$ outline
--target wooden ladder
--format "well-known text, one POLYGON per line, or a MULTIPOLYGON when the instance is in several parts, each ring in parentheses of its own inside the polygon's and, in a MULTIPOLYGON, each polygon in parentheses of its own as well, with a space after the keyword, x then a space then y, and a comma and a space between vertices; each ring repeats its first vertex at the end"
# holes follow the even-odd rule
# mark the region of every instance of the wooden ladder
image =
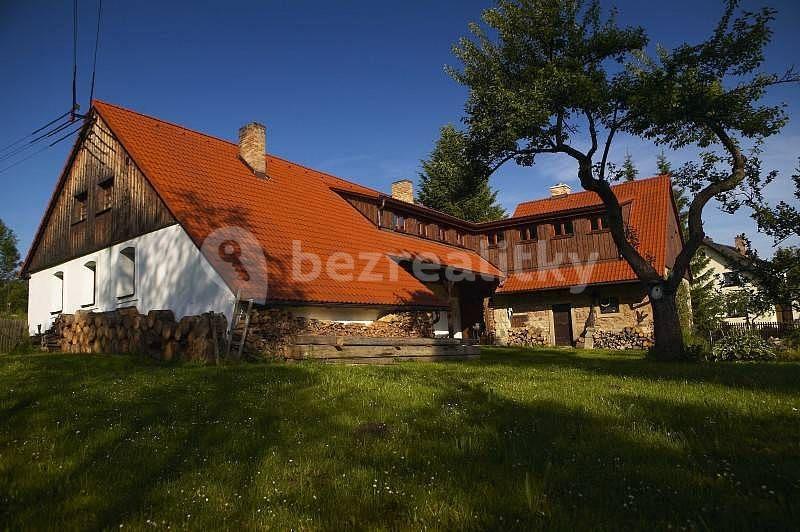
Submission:
POLYGON ((252 299, 246 300, 247 305, 245 310, 244 325, 241 331, 239 329, 239 324, 241 320, 242 306, 244 301, 240 300, 240 295, 237 291, 236 301, 234 307, 234 312, 233 317, 228 335, 228 340, 226 348, 226 358, 230 358, 231 351, 234 351, 237 360, 241 359, 249 330, 251 311, 254 303, 252 299))

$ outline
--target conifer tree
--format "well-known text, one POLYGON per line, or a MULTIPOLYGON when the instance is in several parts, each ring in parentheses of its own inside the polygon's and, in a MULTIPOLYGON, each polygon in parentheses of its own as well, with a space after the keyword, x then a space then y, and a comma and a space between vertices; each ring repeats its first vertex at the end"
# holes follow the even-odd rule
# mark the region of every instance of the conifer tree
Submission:
POLYGON ((505 210, 496 201, 497 192, 490 188, 488 180, 489 172, 478 164, 469 160, 466 151, 467 141, 465 135, 450 124, 441 128, 440 137, 428 159, 423 161, 420 176, 421 187, 418 196, 419 202, 426 206, 468 221, 479 222, 497 220, 506 216, 505 210))

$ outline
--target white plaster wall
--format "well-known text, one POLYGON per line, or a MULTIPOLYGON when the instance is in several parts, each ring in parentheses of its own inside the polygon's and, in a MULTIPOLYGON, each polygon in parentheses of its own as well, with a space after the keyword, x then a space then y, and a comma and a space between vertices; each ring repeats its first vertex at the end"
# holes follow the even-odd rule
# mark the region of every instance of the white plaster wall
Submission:
POLYGON ((28 316, 30 332, 35 334, 40 324, 43 331, 49 327, 57 314, 52 311, 60 309, 64 313, 73 313, 79 310, 107 311, 135 305, 139 312, 144 314, 155 309, 168 309, 174 311, 177 320, 186 315, 195 315, 210 311, 224 313, 231 320, 235 296, 179 225, 173 225, 42 271, 31 274, 28 316), (117 297, 117 278, 114 274, 121 269, 121 250, 132 246, 136 249, 135 280, 135 295, 121 299, 117 297), (94 305, 86 306, 91 299, 91 273, 84 265, 90 261, 95 261, 97 290, 94 305), (57 273, 63 271, 63 306, 60 306, 57 273))
MULTIPOLYGON (((754 291, 755 289, 750 282, 746 282, 743 286, 722 286, 723 273, 733 271, 728 265, 727 260, 721 255, 712 249, 703 246, 702 250, 709 259, 709 263, 704 271, 711 270, 717 278, 717 287, 723 293, 733 292, 744 289, 754 291)), ((768 312, 758 316, 750 316, 750 321, 754 323, 767 322, 777 322, 777 317, 774 307, 768 312)), ((724 317, 724 321, 730 323, 744 323, 748 320, 744 317, 736 317, 732 318, 724 317)), ((748 280, 748 276, 744 273, 743 277, 748 280)))

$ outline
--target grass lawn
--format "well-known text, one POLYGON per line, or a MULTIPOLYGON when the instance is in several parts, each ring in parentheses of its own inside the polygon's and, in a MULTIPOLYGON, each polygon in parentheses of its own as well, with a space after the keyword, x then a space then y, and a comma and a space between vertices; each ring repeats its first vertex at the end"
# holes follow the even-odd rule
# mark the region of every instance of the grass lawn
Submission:
POLYGON ((453 363, 409 363, 386 367, 266 364, 224 367, 168 366, 124 356, 54 355, 0 356, 0 529, 47 528, 191 528, 400 529, 573 528, 794 528, 800 523, 800 363, 718 364, 661 364, 643 360, 640 355, 485 349, 481 361, 453 363))

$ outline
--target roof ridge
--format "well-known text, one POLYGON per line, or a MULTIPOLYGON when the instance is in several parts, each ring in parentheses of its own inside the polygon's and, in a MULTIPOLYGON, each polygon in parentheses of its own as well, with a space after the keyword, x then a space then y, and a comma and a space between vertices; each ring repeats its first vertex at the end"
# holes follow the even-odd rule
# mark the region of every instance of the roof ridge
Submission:
MULTIPOLYGON (((668 174, 659 174, 657 175, 644 178, 611 185, 612 190, 618 189, 618 188, 648 181, 652 181, 666 177, 669 177, 668 174)), ((529 205, 535 203, 556 199, 560 199, 565 196, 550 197, 545 197, 524 201, 517 204, 517 208, 523 205, 529 205)), ((592 193, 594 191, 582 190, 568 195, 575 196, 592 193)))
MULTIPOLYGON (((236 142, 229 140, 204 132, 196 130, 174 122, 140 112, 123 106, 98 99, 92 100, 92 107, 97 103, 153 120, 191 133, 200 135, 234 146, 239 146, 236 142)), ((309 166, 272 153, 267 152, 264 157, 270 157, 298 167, 302 169, 340 180, 350 184, 369 189, 377 193, 383 193, 378 190, 359 183, 309 166)))

